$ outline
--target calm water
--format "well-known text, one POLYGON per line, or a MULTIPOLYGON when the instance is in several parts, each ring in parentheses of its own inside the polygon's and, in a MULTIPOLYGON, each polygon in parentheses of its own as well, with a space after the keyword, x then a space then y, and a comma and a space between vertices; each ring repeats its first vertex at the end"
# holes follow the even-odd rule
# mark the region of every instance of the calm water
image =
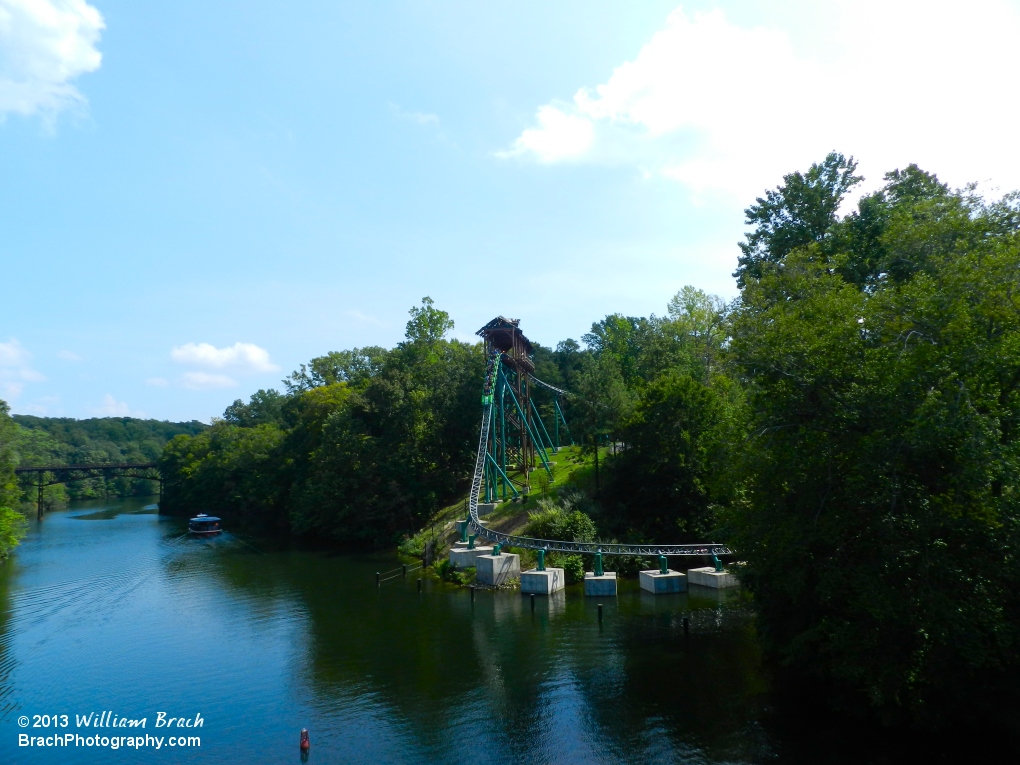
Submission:
POLYGON ((710 593, 651 597, 626 581, 618 599, 605 599, 605 622, 600 630, 595 603, 573 587, 556 599, 539 598, 533 615, 527 599, 514 592, 478 592, 473 607, 468 592, 427 580, 419 597, 414 576, 375 588, 374 572, 400 565, 393 555, 355 556, 272 550, 260 542, 226 534, 214 540, 190 539, 182 522, 142 510, 148 499, 82 503, 47 516, 0 571, 0 763, 212 762, 299 763, 298 731, 309 727, 313 744, 310 763, 748 763, 790 761, 761 726, 762 686, 747 613, 741 607, 719 603, 710 593), (148 735, 198 734, 201 748, 157 751, 71 747, 32 750, 18 747, 18 734, 52 735, 54 729, 20 728, 20 715, 68 714, 72 724, 61 733, 133 735, 135 730, 76 730, 75 715, 105 710, 126 718, 146 717, 148 735), (196 732, 153 728, 157 712, 206 721, 196 732), (691 636, 684 640, 681 618, 690 617, 691 636))

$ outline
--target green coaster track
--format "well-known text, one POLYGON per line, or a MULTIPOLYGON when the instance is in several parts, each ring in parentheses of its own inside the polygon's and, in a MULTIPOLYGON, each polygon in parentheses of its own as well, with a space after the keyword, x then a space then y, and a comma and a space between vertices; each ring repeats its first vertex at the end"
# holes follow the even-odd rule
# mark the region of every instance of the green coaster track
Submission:
POLYGON ((468 532, 502 546, 569 553, 642 556, 708 556, 731 555, 733 551, 725 545, 714 543, 688 544, 630 544, 550 540, 507 534, 486 527, 479 518, 478 505, 483 500, 489 503, 518 497, 529 489, 528 474, 531 468, 542 469, 552 478, 550 454, 559 450, 561 423, 569 438, 569 429, 559 400, 566 392, 533 377, 532 346, 519 330, 519 321, 498 317, 477 332, 485 339, 488 362, 482 397, 482 414, 477 452, 469 499, 468 532), (553 391, 553 436, 546 427, 530 395, 532 385, 553 391), (523 478, 513 479, 511 474, 514 464, 523 472, 523 478))

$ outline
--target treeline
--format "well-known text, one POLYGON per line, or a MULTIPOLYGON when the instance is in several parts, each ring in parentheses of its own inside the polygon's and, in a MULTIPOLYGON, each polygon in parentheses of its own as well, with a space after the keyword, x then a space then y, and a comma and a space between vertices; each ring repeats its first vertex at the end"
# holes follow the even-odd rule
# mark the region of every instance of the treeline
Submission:
MULTIPOLYGON (((860 182, 853 160, 833 153, 804 173, 793 173, 749 207, 737 273, 740 296, 730 304, 687 286, 658 317, 607 316, 582 338, 535 350, 536 376, 572 393, 567 402, 571 433, 598 465, 598 495, 584 504, 598 538, 672 542, 721 541, 739 550, 741 579, 754 600, 763 648, 783 685, 846 710, 925 727, 980 721, 1011 727, 1020 704, 1020 570, 1016 554, 1020 463, 1020 207, 1017 194, 987 201, 972 188, 953 190, 916 166, 888 173, 883 186, 840 215, 847 196, 860 182)), ((483 360, 480 347, 442 339, 453 323, 427 299, 408 324, 407 340, 394 349, 355 349, 317 358, 285 380, 286 392, 263 391, 226 409, 223 421, 197 436, 176 438, 167 448, 163 462, 173 479, 166 499, 182 511, 226 512, 288 532, 350 544, 389 544, 465 491, 476 447, 483 360)), ((559 517, 545 503, 543 524, 571 522, 592 531, 576 508, 559 517)), ((547 418, 552 399, 539 390, 535 397, 547 418)))
MULTIPOLYGON (((18 465, 22 467, 95 463, 152 462, 159 460, 168 441, 178 434, 194 435, 208 427, 196 421, 181 423, 130 418, 96 418, 84 420, 13 415, 12 451, 18 465)), ((154 492, 154 482, 128 478, 97 478, 46 487, 46 500, 51 503, 108 496, 148 495, 154 492)), ((21 481, 21 500, 35 502, 36 494, 29 477, 21 481)))
POLYGON ((170 512, 193 513, 199 511, 227 515, 232 521, 346 546, 375 546, 393 542, 400 533, 416 530, 439 506, 466 491, 478 435, 480 384, 486 364, 480 346, 444 339, 454 323, 426 297, 420 307, 412 309, 405 342, 392 349, 366 348, 331 353, 303 366, 285 381, 286 392, 258 391, 247 404, 238 399, 210 429, 196 436, 174 438, 164 452, 165 485, 164 508, 170 512))
POLYGON ((25 533, 27 525, 26 518, 16 509, 21 494, 14 471, 17 461, 16 443, 18 434, 17 426, 11 418, 8 404, 0 399, 0 560, 6 558, 25 533))

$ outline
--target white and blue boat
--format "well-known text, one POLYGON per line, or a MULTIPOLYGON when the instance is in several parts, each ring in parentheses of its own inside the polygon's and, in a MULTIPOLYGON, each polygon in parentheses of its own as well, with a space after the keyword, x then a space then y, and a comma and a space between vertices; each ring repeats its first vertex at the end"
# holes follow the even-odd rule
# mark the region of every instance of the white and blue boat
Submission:
POLYGON ((209 536, 221 533, 220 522, 220 518, 204 514, 200 514, 189 520, 189 533, 202 536, 209 536))

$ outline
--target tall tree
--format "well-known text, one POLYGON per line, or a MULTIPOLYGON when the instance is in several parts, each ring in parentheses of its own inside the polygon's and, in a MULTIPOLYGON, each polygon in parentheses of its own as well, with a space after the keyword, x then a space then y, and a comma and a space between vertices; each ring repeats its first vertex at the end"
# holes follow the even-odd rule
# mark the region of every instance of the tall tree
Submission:
POLYGON ((848 191, 863 179, 854 175, 857 165, 854 159, 832 151, 821 163, 813 164, 806 173, 796 172, 784 176, 783 185, 768 192, 745 210, 747 224, 755 227, 740 245, 741 253, 734 275, 742 288, 748 278, 759 278, 763 272, 763 266, 768 263, 781 263, 789 253, 797 248, 823 241, 830 233, 837 220, 837 212, 848 191))
POLYGON ((576 382, 576 390, 571 400, 573 417, 571 427, 576 430, 581 440, 583 451, 594 454, 596 489, 600 488, 599 461, 598 448, 605 436, 616 433, 630 411, 632 396, 625 385, 616 360, 610 354, 586 355, 576 382))

